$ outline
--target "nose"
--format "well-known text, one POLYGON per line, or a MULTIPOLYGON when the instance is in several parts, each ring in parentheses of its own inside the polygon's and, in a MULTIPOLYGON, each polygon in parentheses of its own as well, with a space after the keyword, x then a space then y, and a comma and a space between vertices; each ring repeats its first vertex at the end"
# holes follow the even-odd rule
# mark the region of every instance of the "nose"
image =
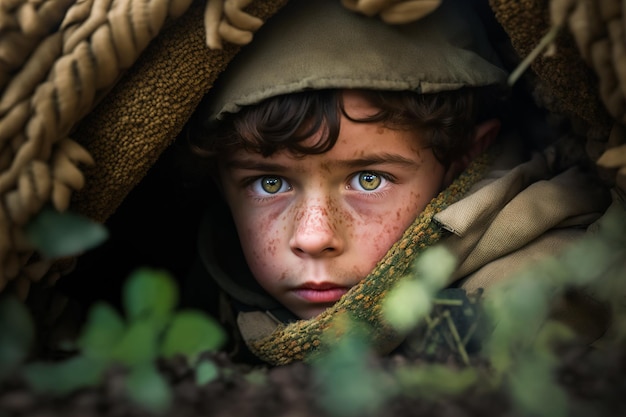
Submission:
POLYGON ((302 208, 295 214, 293 234, 289 242, 291 249, 296 255, 300 256, 316 258, 337 256, 343 252, 345 243, 341 236, 340 232, 337 228, 337 223, 331 215, 331 211, 329 207, 322 205, 309 205, 302 208))

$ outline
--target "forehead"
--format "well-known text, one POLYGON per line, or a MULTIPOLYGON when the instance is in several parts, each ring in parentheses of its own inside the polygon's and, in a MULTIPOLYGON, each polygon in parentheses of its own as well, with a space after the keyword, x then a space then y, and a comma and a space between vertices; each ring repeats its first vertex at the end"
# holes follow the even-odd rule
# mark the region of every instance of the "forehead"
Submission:
MULTIPOLYGON (((417 133, 413 131, 391 129, 375 123, 359 123, 343 118, 339 136, 333 147, 324 153, 316 154, 297 154, 292 151, 283 149, 275 152, 269 156, 264 156, 258 152, 242 149, 237 150, 222 160, 223 166, 229 168, 255 169, 278 172, 289 169, 301 170, 322 168, 327 169, 335 167, 340 168, 357 168, 377 164, 392 164, 413 165, 423 158, 423 142, 417 133)), ((304 145, 314 145, 321 137, 322 133, 318 132, 304 141, 304 145)), ((357 110, 368 111, 367 106, 357 110)))
POLYGON ((338 112, 337 125, 334 121, 330 127, 325 124, 328 119, 324 119, 316 131, 307 133, 308 137, 302 136, 294 141, 279 142, 286 146, 271 145, 271 141, 261 140, 261 147, 251 146, 246 146, 245 140, 240 146, 223 153, 217 160, 220 168, 233 168, 256 169, 275 172, 284 171, 287 166, 300 172, 306 163, 307 169, 316 167, 310 164, 318 163, 318 167, 326 170, 334 166, 360 167, 381 162, 391 163, 400 161, 404 165, 409 160, 415 161, 423 157, 422 149, 429 147, 421 132, 417 129, 409 130, 388 126, 387 118, 379 122, 365 122, 369 118, 376 117, 382 109, 375 105, 370 91, 352 90, 340 90, 336 96, 344 110, 338 112), (330 134, 334 139, 329 142, 329 132, 326 128, 337 129, 336 134, 330 134), (314 151, 322 149, 322 153, 314 151))

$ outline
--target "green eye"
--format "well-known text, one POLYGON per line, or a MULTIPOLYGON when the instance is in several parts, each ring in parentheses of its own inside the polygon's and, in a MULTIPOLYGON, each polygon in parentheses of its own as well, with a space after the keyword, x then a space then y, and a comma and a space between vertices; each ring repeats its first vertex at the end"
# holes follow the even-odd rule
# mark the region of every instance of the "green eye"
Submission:
POLYGON ((358 179, 359 184, 364 190, 371 191, 377 189, 380 185, 382 181, 380 176, 374 173, 370 172, 363 172, 359 174, 358 179))
POLYGON ((268 177, 270 176, 261 178, 261 186, 264 191, 271 194, 274 194, 280 191, 283 185, 282 179, 278 177, 268 177))

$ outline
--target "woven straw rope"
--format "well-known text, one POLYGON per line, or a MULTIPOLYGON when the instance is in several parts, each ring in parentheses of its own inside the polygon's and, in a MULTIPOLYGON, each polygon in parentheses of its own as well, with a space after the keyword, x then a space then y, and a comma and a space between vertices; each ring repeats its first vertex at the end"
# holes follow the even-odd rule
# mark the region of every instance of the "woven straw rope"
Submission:
POLYGON ((613 118, 626 125, 626 43, 625 22, 622 15, 622 2, 614 0, 553 0, 551 4, 551 15, 552 23, 556 25, 566 24, 576 43, 579 51, 585 62, 591 66, 599 78, 599 90, 600 96, 606 108, 613 118))
MULTIPOLYGON (((0 0, 0 292, 10 280, 15 279, 18 290, 41 278, 52 262, 25 266, 33 251, 22 235, 22 228, 46 203, 52 203, 60 211, 68 208, 72 194, 83 187, 85 180, 81 165, 93 164, 92 156, 68 136, 77 122, 88 113, 116 82, 124 71, 133 65, 144 48, 159 32, 168 18, 178 18, 189 8, 191 0, 87 0, 79 2, 75 0, 0 0)), ((626 75, 624 53, 624 25, 621 2, 617 0, 551 0, 552 20, 565 19, 580 51, 571 52, 555 66, 543 59, 533 68, 552 86, 554 95, 568 108, 592 124, 605 125, 604 107, 593 103, 598 97, 595 85, 577 63, 581 56, 593 69, 599 80, 599 95, 610 116, 622 124, 626 123, 626 75), (569 84, 551 81, 550 75, 561 73, 574 71, 569 84)), ((252 0, 209 0, 206 5, 204 19, 207 42, 221 48, 222 39, 237 45, 248 43, 263 20, 242 12, 244 7, 261 4, 252 0)), ((530 13, 535 17, 546 10, 546 4, 505 0, 489 0, 522 57, 534 42, 522 46, 525 35, 538 38, 545 28, 532 19, 515 17, 530 13), (509 11, 507 19, 501 17, 509 11)), ((415 0, 400 6, 397 1, 389 1, 376 12, 383 18, 386 10, 391 13, 409 7, 416 16, 439 2, 415 0)), ((369 15, 366 1, 343 0, 345 6, 369 15)), ((612 168, 626 165, 626 147, 610 149, 620 151, 614 159, 612 168)), ((623 142, 623 134, 610 145, 615 146, 623 142)), ((590 153, 595 161, 600 153, 590 153)))
POLYGON ((558 0, 553 0, 552 9, 552 24, 563 25, 565 21, 577 44, 578 49, 583 59, 595 72, 599 79, 599 94, 604 105, 615 122, 603 153, 596 160, 597 165, 606 169, 613 178, 622 195, 626 195, 626 16, 623 9, 625 3, 614 0, 558 0))
MULTIPOLYGON (((92 109, 98 98, 110 88, 123 71, 132 65, 142 51, 158 33, 167 19, 179 17, 189 6, 192 0, 121 0, 89 0, 78 2, 63 0, 36 1, 0 0, 0 7, 0 125, 0 290, 12 279, 16 278, 34 251, 22 236, 22 227, 50 201, 59 212, 68 209, 72 192, 83 188, 85 179, 78 165, 93 163, 91 155, 67 136, 74 124, 92 109)), ((24 292, 31 280, 37 280, 45 270, 45 266, 21 275, 16 283, 18 293, 24 292)))
MULTIPOLYGON (((73 194, 86 184, 81 166, 94 165, 90 154, 68 135, 75 126, 113 86, 124 71, 132 66, 147 45, 160 31, 166 19, 179 17, 190 7, 191 0, 150 1, 146 0, 52 0, 44 2, 29 0, 0 0, 0 146, 0 291, 13 279, 19 294, 24 298, 32 281, 39 281, 48 271, 55 261, 29 262, 34 252, 22 233, 23 226, 49 202, 60 212, 68 209, 73 194)), ((236 45, 249 44, 255 31, 263 24, 263 20, 244 11, 254 0, 207 0, 204 13, 204 27, 207 45, 213 49, 221 49, 223 40, 236 45)), ((404 8, 406 16, 418 17, 435 6, 419 0, 404 8)), ((394 10, 399 6, 396 1, 381 2, 378 12, 394 10)))

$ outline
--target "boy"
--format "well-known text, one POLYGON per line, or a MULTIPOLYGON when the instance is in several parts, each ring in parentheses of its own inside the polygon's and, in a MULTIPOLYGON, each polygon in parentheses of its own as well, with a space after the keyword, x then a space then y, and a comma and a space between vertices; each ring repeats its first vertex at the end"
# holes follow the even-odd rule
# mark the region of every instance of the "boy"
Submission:
POLYGON ((193 277, 192 293, 212 278, 229 298, 225 314, 235 313, 242 336, 248 344, 271 334, 276 326, 266 318, 282 323, 316 319, 353 292, 388 255, 390 249, 442 191, 449 191, 458 177, 502 135, 491 171, 481 182, 475 179, 470 197, 437 210, 433 221, 447 234, 443 241, 460 259, 452 284, 471 290, 488 286, 530 261, 554 252, 576 236, 605 209, 608 199, 581 171, 568 171, 561 181, 568 186, 540 185, 535 193, 526 191, 556 174, 546 156, 537 154, 525 164, 525 146, 509 134, 501 135, 502 95, 506 77, 475 13, 463 2, 445 1, 434 13, 413 24, 392 27, 374 19, 352 14, 335 0, 310 2, 293 0, 258 33, 254 41, 237 56, 196 113, 204 126, 196 144, 213 160, 212 171, 227 210, 211 207, 199 232, 201 271, 193 277), (543 197, 547 198, 557 214, 534 210, 543 197), (561 228, 574 225, 578 230, 561 228))

